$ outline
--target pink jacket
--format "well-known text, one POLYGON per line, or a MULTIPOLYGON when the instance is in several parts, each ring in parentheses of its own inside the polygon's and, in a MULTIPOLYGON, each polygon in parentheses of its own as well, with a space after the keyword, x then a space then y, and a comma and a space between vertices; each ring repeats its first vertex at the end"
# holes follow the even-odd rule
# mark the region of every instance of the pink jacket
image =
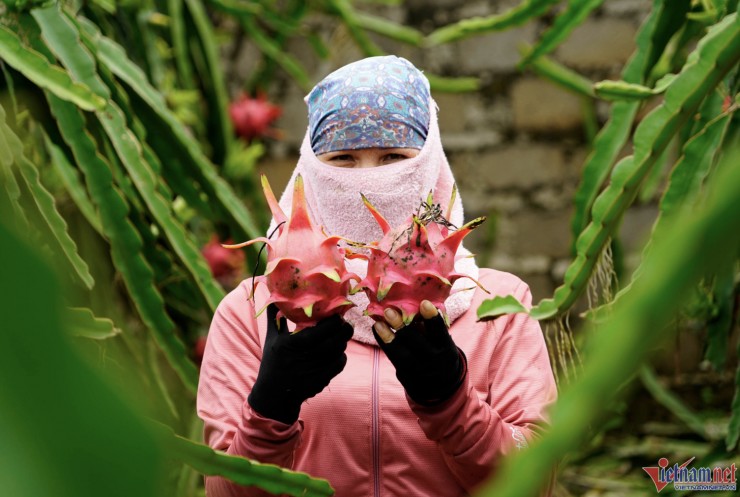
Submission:
MULTIPOLYGON (((264 287, 256 289, 256 303, 247 300, 252 280, 246 280, 222 301, 213 319, 203 361, 197 400, 198 413, 205 423, 205 442, 215 449, 267 463, 272 463, 329 480, 338 497, 443 496, 468 496, 495 468, 502 455, 527 447, 527 443, 546 423, 546 407, 556 399, 556 389, 540 325, 525 314, 507 315, 485 323, 476 321, 475 312, 482 299, 490 297, 477 288, 471 308, 451 325, 452 338, 468 357, 468 380, 452 398, 439 407, 425 408, 408 400, 393 367, 379 347, 350 340, 347 350, 348 364, 323 392, 303 404, 299 421, 290 425, 267 419, 254 412, 245 401, 258 372, 266 326, 265 313, 255 320, 254 309, 260 309, 267 295, 264 287)), ((527 285, 512 274, 481 268, 480 281, 494 295, 512 294, 528 306, 532 299, 527 285)), ((218 477, 206 477, 207 496, 267 496, 257 488, 238 486, 218 477)))

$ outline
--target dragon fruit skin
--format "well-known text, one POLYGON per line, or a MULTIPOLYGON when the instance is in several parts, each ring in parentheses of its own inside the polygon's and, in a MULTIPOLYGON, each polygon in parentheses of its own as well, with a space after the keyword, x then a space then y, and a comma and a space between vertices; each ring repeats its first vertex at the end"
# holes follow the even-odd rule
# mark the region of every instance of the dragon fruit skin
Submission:
POLYGON ((367 314, 377 321, 384 320, 384 308, 393 308, 401 314, 404 324, 411 324, 423 300, 428 300, 440 310, 447 321, 447 317, 444 302, 452 292, 452 286, 459 278, 468 278, 480 286, 471 276, 455 272, 455 261, 464 256, 458 256, 457 251, 466 236, 484 221, 485 217, 477 218, 452 232, 443 224, 432 222, 426 224, 415 215, 410 216, 402 226, 392 229, 386 220, 363 195, 363 201, 383 231, 383 239, 368 245, 369 250, 367 275, 359 284, 369 298, 367 314))
POLYGON ((337 246, 340 236, 328 236, 319 228, 312 223, 308 213, 302 176, 298 175, 295 181, 291 216, 289 220, 280 207, 265 176, 262 175, 262 186, 269 207, 278 226, 278 235, 270 239, 262 237, 236 245, 231 245, 227 248, 236 248, 262 242, 267 244, 267 266, 264 275, 257 277, 256 283, 265 283, 271 294, 266 304, 275 303, 279 309, 278 318, 284 316, 296 324, 296 331, 315 325, 318 321, 335 314, 343 315, 353 304, 347 299, 352 280, 359 281, 360 277, 347 271, 344 260, 345 250, 337 246))

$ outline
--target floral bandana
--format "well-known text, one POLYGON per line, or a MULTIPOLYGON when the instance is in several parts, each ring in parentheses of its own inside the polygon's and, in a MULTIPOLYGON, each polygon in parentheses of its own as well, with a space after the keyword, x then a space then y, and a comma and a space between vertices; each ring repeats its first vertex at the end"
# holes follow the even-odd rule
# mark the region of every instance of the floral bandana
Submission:
POLYGON ((345 66, 330 74, 313 88, 305 100, 308 106, 309 131, 313 152, 318 155, 332 151, 371 148, 422 148, 427 138, 430 117, 428 105, 430 97, 429 83, 425 76, 406 59, 394 56, 380 56, 363 59, 345 66))

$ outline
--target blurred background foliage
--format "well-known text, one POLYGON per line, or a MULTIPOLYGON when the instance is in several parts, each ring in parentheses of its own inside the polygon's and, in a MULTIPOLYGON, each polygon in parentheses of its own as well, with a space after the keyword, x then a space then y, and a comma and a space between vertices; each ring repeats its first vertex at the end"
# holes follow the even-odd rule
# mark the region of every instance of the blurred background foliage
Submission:
MULTIPOLYGON (((282 111, 265 96, 276 78, 287 76, 305 92, 313 85, 308 70, 284 48, 292 40, 307 44, 323 60, 334 51, 313 20, 317 15, 343 25, 362 54, 379 55, 378 36, 423 50, 548 18, 549 25, 533 47, 522 47, 519 67, 583 97, 591 146, 574 200, 572 260, 560 288, 527 312, 542 322, 563 396, 553 411, 553 430, 523 455, 508 462, 480 495, 531 495, 559 460, 557 495, 652 495, 650 482, 640 469, 663 456, 683 460, 694 455, 706 465, 736 463, 740 418, 740 369, 731 406, 704 405, 700 393, 671 390, 650 365, 656 351, 681 329, 693 329, 704 343, 706 369, 721 373, 736 368, 740 239, 740 163, 737 116, 740 33, 736 0, 654 0, 620 80, 594 82, 548 57, 604 0, 525 0, 493 16, 470 18, 423 32, 368 12, 369 1, 180 0, 64 1, 4 0, 0 7, 0 208, 2 311, 6 344, 0 383, 3 451, 0 484, 14 495, 121 495, 203 495, 201 474, 217 474, 274 492, 295 495, 331 495, 327 482, 218 453, 200 444, 202 427, 194 408, 199 363, 210 318, 220 300, 256 264, 259 254, 223 250, 220 242, 260 237, 269 219, 256 185, 257 167, 270 141, 282 138, 272 124, 282 111), (657 192, 661 210, 635 274, 623 273, 616 227, 637 197, 657 192), (221 41, 234 36, 249 39, 258 48, 260 61, 245 82, 242 95, 228 95, 221 58, 221 41), (671 414, 655 422, 647 435, 629 430, 630 394, 638 385, 671 414), (593 118, 593 103, 610 101, 608 121, 593 118), (671 142, 680 152, 668 166, 665 151, 671 142), (585 299, 589 310, 576 316, 574 305, 585 299), (670 179, 663 185, 655 178, 668 167, 670 179), (618 156, 627 142, 633 144, 630 156, 618 156)), ((481 79, 428 74, 434 92, 476 91, 481 79)), ((513 299, 493 299, 477 310, 482 319, 523 310, 513 299)))

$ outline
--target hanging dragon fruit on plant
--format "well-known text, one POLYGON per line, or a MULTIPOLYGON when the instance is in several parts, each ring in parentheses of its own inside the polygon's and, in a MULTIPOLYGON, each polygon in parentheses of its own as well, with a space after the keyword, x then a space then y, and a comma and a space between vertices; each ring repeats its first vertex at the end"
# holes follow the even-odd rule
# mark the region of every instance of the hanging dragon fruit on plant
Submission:
POLYGON ((485 217, 477 218, 451 232, 452 225, 448 222, 456 191, 453 195, 446 216, 442 215, 440 205, 432 203, 432 192, 414 215, 410 215, 405 223, 393 229, 386 220, 363 194, 362 200, 378 223, 384 234, 382 239, 367 246, 371 252, 369 256, 353 256, 367 258, 368 262, 367 276, 359 284, 370 300, 366 313, 376 320, 382 320, 384 308, 393 307, 400 313, 405 324, 410 323, 418 312, 420 303, 425 299, 430 301, 446 315, 444 302, 452 292, 452 286, 459 278, 469 278, 479 286, 480 284, 469 276, 455 271, 455 262, 462 256, 457 253, 462 241, 470 232, 484 221, 485 217))
MULTIPOLYGON (((208 264, 212 274, 217 281, 226 289, 231 290, 239 283, 243 277, 246 261, 244 252, 229 250, 224 248, 217 235, 213 234, 210 240, 201 249, 201 253, 208 264)), ((226 240, 227 244, 233 242, 230 240, 226 240)))
POLYGON ((328 236, 317 226, 312 223, 308 213, 302 176, 298 175, 295 181, 291 216, 289 220, 278 203, 264 174, 262 180, 263 189, 268 205, 277 224, 277 236, 270 239, 262 237, 239 244, 225 246, 229 248, 238 248, 261 242, 267 244, 267 266, 264 275, 256 278, 256 283, 265 283, 270 292, 267 304, 275 303, 279 310, 278 317, 284 316, 296 324, 296 332, 314 325, 319 321, 335 314, 343 315, 353 304, 347 299, 352 280, 359 281, 360 277, 346 270, 344 258, 346 251, 338 246, 340 236, 328 236))
POLYGON ((282 108, 269 102, 264 94, 257 95, 257 98, 253 98, 243 93, 241 96, 229 105, 229 114, 234 127, 235 133, 240 137, 247 141, 263 137, 280 138, 283 134, 270 126, 282 113, 282 108))

